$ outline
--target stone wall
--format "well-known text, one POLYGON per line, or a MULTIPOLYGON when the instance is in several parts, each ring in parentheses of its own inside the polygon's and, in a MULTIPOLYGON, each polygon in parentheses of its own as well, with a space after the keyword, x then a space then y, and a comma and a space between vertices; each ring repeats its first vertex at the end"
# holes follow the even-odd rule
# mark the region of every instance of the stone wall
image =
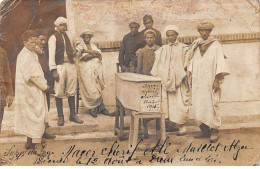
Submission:
MULTIPOLYGON (((259 101, 260 103, 260 57, 259 59, 260 42, 253 42, 249 43, 241 43, 223 44, 224 51, 227 57, 227 61, 230 71, 230 75, 226 77, 223 86, 223 93, 221 101, 226 108, 223 110, 226 112, 225 115, 248 114, 260 114, 260 111, 256 108, 258 107, 251 103, 255 103, 260 106, 259 101), (227 104, 233 107, 233 110, 227 106, 227 104), (224 110, 228 110, 227 112, 224 110)), ((115 91, 114 84, 116 69, 116 64, 118 61, 118 51, 112 52, 103 52, 103 59, 104 73, 105 79, 107 86, 104 92, 104 98, 105 104, 111 106, 115 105, 115 91)))
MULTIPOLYGON (((165 25, 170 24, 174 24, 179 26, 181 31, 179 40, 184 43, 188 44, 198 37, 196 26, 199 21, 203 19, 210 19, 215 23, 215 28, 211 33, 222 40, 224 51, 226 55, 231 74, 225 80, 223 87, 223 94, 220 107, 223 116, 240 116, 243 118, 249 115, 256 115, 260 118, 260 112, 257 107, 260 107, 260 60, 259 56, 260 50, 259 14, 259 2, 252 0, 227 0, 223 1, 207 0, 185 0, 181 1, 175 0, 112 0, 108 1, 104 0, 98 1, 90 0, 86 1, 80 0, 67 0, 67 15, 69 22, 69 29, 72 36, 77 37, 82 30, 86 29, 94 30, 95 36, 93 39, 103 52, 104 73, 107 86, 103 93, 104 101, 107 106, 115 106, 115 100, 114 75, 116 72, 116 64, 118 60, 118 53, 120 42, 125 34, 129 32, 128 23, 133 20, 142 23, 142 17, 146 14, 151 14, 155 19, 154 27, 163 32, 165 25)), ((140 30, 144 28, 142 24, 140 30)))
POLYGON ((122 40, 123 35, 129 32, 128 23, 131 21, 138 21, 141 25, 140 29, 141 31, 144 27, 142 23, 142 19, 145 14, 149 14, 153 16, 154 20, 154 27, 162 32, 167 24, 174 24, 180 27, 180 36, 191 36, 198 35, 196 28, 199 21, 203 19, 209 19, 213 21, 215 25, 215 28, 212 33, 217 34, 244 33, 259 32, 259 2, 255 0, 197 0, 120 0, 66 0, 67 16, 69 20, 69 30, 77 37, 81 31, 85 29, 89 29, 95 31, 95 38, 92 40, 99 41, 115 41, 122 40))

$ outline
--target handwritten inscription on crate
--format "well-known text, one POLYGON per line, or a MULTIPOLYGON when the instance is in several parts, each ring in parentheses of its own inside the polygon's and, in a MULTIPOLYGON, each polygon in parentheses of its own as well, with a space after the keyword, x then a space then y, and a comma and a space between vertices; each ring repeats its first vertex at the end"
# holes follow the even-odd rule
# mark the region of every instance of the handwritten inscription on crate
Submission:
POLYGON ((141 112, 160 112, 161 104, 161 84, 159 83, 145 83, 147 84, 142 84, 141 89, 141 93, 140 104, 141 112))

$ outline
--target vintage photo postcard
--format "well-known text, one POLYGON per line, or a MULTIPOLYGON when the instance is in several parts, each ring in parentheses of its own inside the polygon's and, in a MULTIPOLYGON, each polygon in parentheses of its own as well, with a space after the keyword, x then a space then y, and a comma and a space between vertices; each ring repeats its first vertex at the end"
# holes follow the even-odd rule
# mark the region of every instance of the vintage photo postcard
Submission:
POLYGON ((0 166, 260 166, 260 7, 260 0, 0 0, 0 157, 0 166))

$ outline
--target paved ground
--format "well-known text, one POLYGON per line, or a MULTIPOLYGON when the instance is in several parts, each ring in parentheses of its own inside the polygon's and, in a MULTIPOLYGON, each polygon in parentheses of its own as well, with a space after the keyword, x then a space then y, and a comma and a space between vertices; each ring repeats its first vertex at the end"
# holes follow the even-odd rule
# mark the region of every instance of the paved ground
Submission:
POLYGON ((1 144, 1 154, 4 158, 9 160, 8 165, 73 165, 145 165, 176 165, 180 166, 189 165, 201 165, 206 166, 217 165, 233 165, 237 166, 244 165, 259 165, 260 146, 259 142, 260 138, 260 128, 233 130, 223 130, 220 134, 220 139, 218 143, 210 144, 209 143, 208 139, 197 140, 192 137, 198 133, 196 127, 188 127, 188 136, 177 137, 175 132, 167 133, 168 139, 165 145, 167 146, 159 146, 155 147, 158 139, 153 129, 150 130, 148 139, 142 139, 142 135, 138 138, 142 140, 138 146, 136 151, 132 152, 127 152, 128 140, 120 141, 117 138, 113 136, 112 132, 102 133, 75 134, 62 136, 58 136, 56 140, 45 140, 45 146, 44 151, 46 151, 48 155, 44 158, 40 158, 32 153, 35 153, 24 149, 24 143, 25 139, 19 141, 16 139, 1 144))
MULTIPOLYGON (((136 151, 132 152, 128 152, 128 140, 120 141, 114 135, 114 118, 102 115, 99 115, 98 118, 93 118, 89 115, 85 113, 86 109, 80 109, 79 115, 84 121, 84 125, 79 125, 69 122, 68 118, 69 114, 68 108, 64 109, 65 117, 65 126, 59 128, 56 123, 57 117, 56 109, 52 108, 49 114, 51 128, 46 131, 57 136, 55 140, 44 140, 45 150, 49 156, 42 158, 37 157, 34 152, 24 149, 24 145, 26 141, 26 136, 15 134, 13 130, 13 120, 14 116, 13 111, 6 111, 4 118, 3 129, 0 138, 0 155, 9 160, 8 165, 182 165, 201 165, 205 166, 212 165, 259 165, 260 145, 260 128, 248 128, 221 130, 219 143, 209 144, 208 139, 197 140, 192 137, 199 132, 198 127, 192 125, 188 127, 188 135, 179 137, 174 132, 165 134, 169 137, 166 141, 166 146, 158 146, 155 148, 158 138, 156 135, 154 127, 155 125, 154 121, 149 122, 149 139, 142 139, 142 135, 138 138, 142 140, 138 146, 136 151), (154 148, 153 152, 150 151, 154 148)), ((129 117, 126 115, 126 125, 129 125, 129 117)), ((225 124, 223 128, 227 128, 233 124, 225 124)))

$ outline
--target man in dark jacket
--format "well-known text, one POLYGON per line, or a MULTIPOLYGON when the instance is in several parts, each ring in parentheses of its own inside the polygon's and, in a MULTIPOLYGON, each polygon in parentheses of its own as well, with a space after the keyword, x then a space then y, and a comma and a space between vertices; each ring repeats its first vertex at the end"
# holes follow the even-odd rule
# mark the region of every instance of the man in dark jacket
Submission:
POLYGON ((124 72, 134 72, 136 71, 137 63, 137 58, 135 52, 139 49, 141 48, 142 42, 141 34, 138 31, 138 30, 140 26, 139 24, 135 22, 131 22, 129 25, 131 32, 124 36, 120 47, 119 56, 119 66, 121 67, 121 71, 124 72))
MULTIPOLYGON (((41 29, 37 29, 36 31, 37 35, 36 47, 36 51, 35 52, 37 53, 39 62, 41 65, 42 69, 44 73, 44 76, 47 81, 47 84, 52 87, 54 86, 54 82, 49 66, 49 56, 47 42, 47 33, 45 30, 41 29)), ((47 99, 48 109, 50 109, 50 95, 48 92, 46 95, 47 99)))
MULTIPOLYGON (((52 75, 49 68, 49 58, 47 42, 47 33, 45 30, 40 29, 36 30, 36 32, 37 36, 35 52, 38 56, 38 59, 44 74, 44 76, 47 81, 47 85, 53 88, 54 82, 52 75)), ((48 139, 55 139, 56 136, 51 135, 45 132, 44 133, 42 137, 48 139)), ((46 93, 46 97, 48 108, 48 112, 50 108, 50 93, 46 93)), ((48 123, 45 123, 45 127, 46 129, 50 127, 48 123)))
MULTIPOLYGON (((12 84, 12 80, 10 71, 9 62, 6 52, 3 48, 6 42, 6 41, 0 34, 0 134, 1 132, 1 128, 4 112, 4 107, 7 105, 9 108, 12 104, 14 99, 14 94, 12 84)), ((5 164, 6 164, 5 160, 1 159, 1 156, 0 159, 0 165, 5 164)))
POLYGON ((143 42, 142 46, 143 48, 146 44, 144 33, 146 30, 151 29, 155 31, 156 33, 155 44, 161 47, 162 45, 162 39, 160 31, 157 31, 159 30, 153 28, 153 25, 154 21, 151 15, 145 15, 143 18, 143 24, 145 25, 145 29, 140 32, 142 36, 142 40, 143 42))

